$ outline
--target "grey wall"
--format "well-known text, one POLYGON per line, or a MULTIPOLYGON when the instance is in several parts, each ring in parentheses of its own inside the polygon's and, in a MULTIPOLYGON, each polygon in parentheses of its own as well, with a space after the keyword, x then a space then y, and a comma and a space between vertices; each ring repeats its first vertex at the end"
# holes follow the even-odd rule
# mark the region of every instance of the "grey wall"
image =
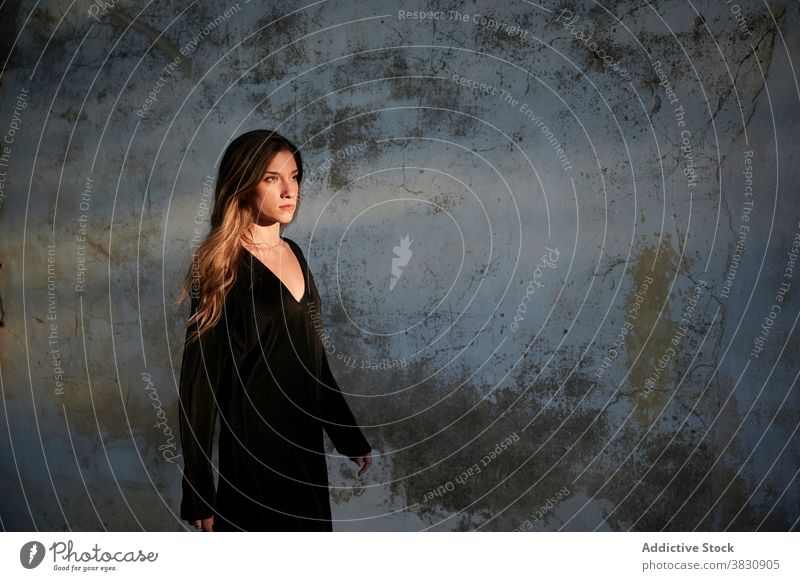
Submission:
POLYGON ((203 189, 229 139, 252 128, 272 127, 301 144, 309 176, 297 220, 285 232, 303 247, 322 294, 333 369, 374 448, 375 465, 362 482, 342 457, 329 458, 336 530, 789 530, 798 520, 798 309, 800 212, 798 208, 798 4, 793 2, 533 2, 440 4, 442 13, 421 21, 400 17, 429 3, 326 1, 315 3, 91 3, 5 3, 2 84, 0 183, 0 381, 0 516, 4 530, 179 530, 180 466, 177 432, 177 380, 188 304, 172 304, 190 260, 192 237, 208 228, 203 189))

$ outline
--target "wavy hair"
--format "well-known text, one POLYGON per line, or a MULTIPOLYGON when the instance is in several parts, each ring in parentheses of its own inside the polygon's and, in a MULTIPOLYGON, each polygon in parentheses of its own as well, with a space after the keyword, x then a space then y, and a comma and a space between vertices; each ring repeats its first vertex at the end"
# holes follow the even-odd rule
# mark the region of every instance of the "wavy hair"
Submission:
MULTIPOLYGON (((211 229, 192 257, 192 263, 175 304, 179 304, 188 297, 192 297, 193 311, 186 326, 197 326, 187 342, 195 341, 221 319, 226 294, 236 280, 237 270, 235 266, 243 250, 240 242, 246 234, 254 219, 251 196, 269 164, 278 152, 287 151, 293 155, 298 169, 297 180, 299 185, 302 181, 303 173, 301 154, 298 149, 286 138, 271 130, 262 129, 247 132, 234 139, 227 148, 222 157, 215 186, 214 204, 210 222, 211 229)), ((299 211, 300 198, 298 194, 297 204, 299 211)), ((284 228, 281 224, 281 234, 284 228)))

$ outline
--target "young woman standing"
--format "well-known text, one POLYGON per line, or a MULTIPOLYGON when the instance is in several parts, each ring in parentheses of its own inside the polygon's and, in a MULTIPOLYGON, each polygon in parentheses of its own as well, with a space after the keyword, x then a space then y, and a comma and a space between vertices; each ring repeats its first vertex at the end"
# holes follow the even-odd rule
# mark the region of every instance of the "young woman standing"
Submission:
POLYGON ((227 148, 220 163, 209 234, 198 250, 178 301, 191 297, 191 307, 180 377, 181 437, 184 466, 181 517, 204 531, 332 531, 326 459, 323 446, 323 428, 338 452, 357 463, 361 477, 372 464, 371 450, 333 376, 309 311, 320 313, 320 297, 302 251, 295 242, 280 235, 297 213, 303 169, 300 153, 290 141, 270 130, 255 130, 237 137, 227 148), (211 461, 216 417, 220 419, 218 466, 211 461))

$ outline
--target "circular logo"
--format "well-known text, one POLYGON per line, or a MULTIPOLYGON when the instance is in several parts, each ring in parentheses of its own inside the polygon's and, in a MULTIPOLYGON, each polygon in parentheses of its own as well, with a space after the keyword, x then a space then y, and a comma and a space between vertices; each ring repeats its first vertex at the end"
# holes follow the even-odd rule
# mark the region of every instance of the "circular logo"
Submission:
POLYGON ((34 540, 23 545, 20 551, 20 561, 23 567, 27 569, 32 569, 38 566, 44 558, 45 554, 45 546, 41 543, 34 540))

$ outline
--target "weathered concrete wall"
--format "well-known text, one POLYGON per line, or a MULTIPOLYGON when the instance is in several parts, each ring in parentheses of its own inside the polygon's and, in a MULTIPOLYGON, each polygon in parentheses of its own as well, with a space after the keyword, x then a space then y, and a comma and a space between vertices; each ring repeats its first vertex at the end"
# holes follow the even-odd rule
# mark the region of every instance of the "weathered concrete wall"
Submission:
POLYGON ((0 224, 0 365, 3 411, 0 415, 0 516, 5 530, 178 530, 180 490, 176 384, 188 305, 171 305, 189 261, 196 226, 205 233, 209 198, 202 193, 228 140, 247 129, 271 126, 302 145, 308 175, 301 210, 286 234, 302 245, 323 295, 332 366, 375 450, 375 465, 361 485, 347 461, 330 459, 334 512, 339 530, 788 530, 798 519, 798 413, 798 164, 798 3, 712 2, 464 3, 421 19, 407 13, 430 8, 428 3, 361 2, 192 4, 180 11, 172 3, 80 2, 6 3, 2 83, 0 224))

